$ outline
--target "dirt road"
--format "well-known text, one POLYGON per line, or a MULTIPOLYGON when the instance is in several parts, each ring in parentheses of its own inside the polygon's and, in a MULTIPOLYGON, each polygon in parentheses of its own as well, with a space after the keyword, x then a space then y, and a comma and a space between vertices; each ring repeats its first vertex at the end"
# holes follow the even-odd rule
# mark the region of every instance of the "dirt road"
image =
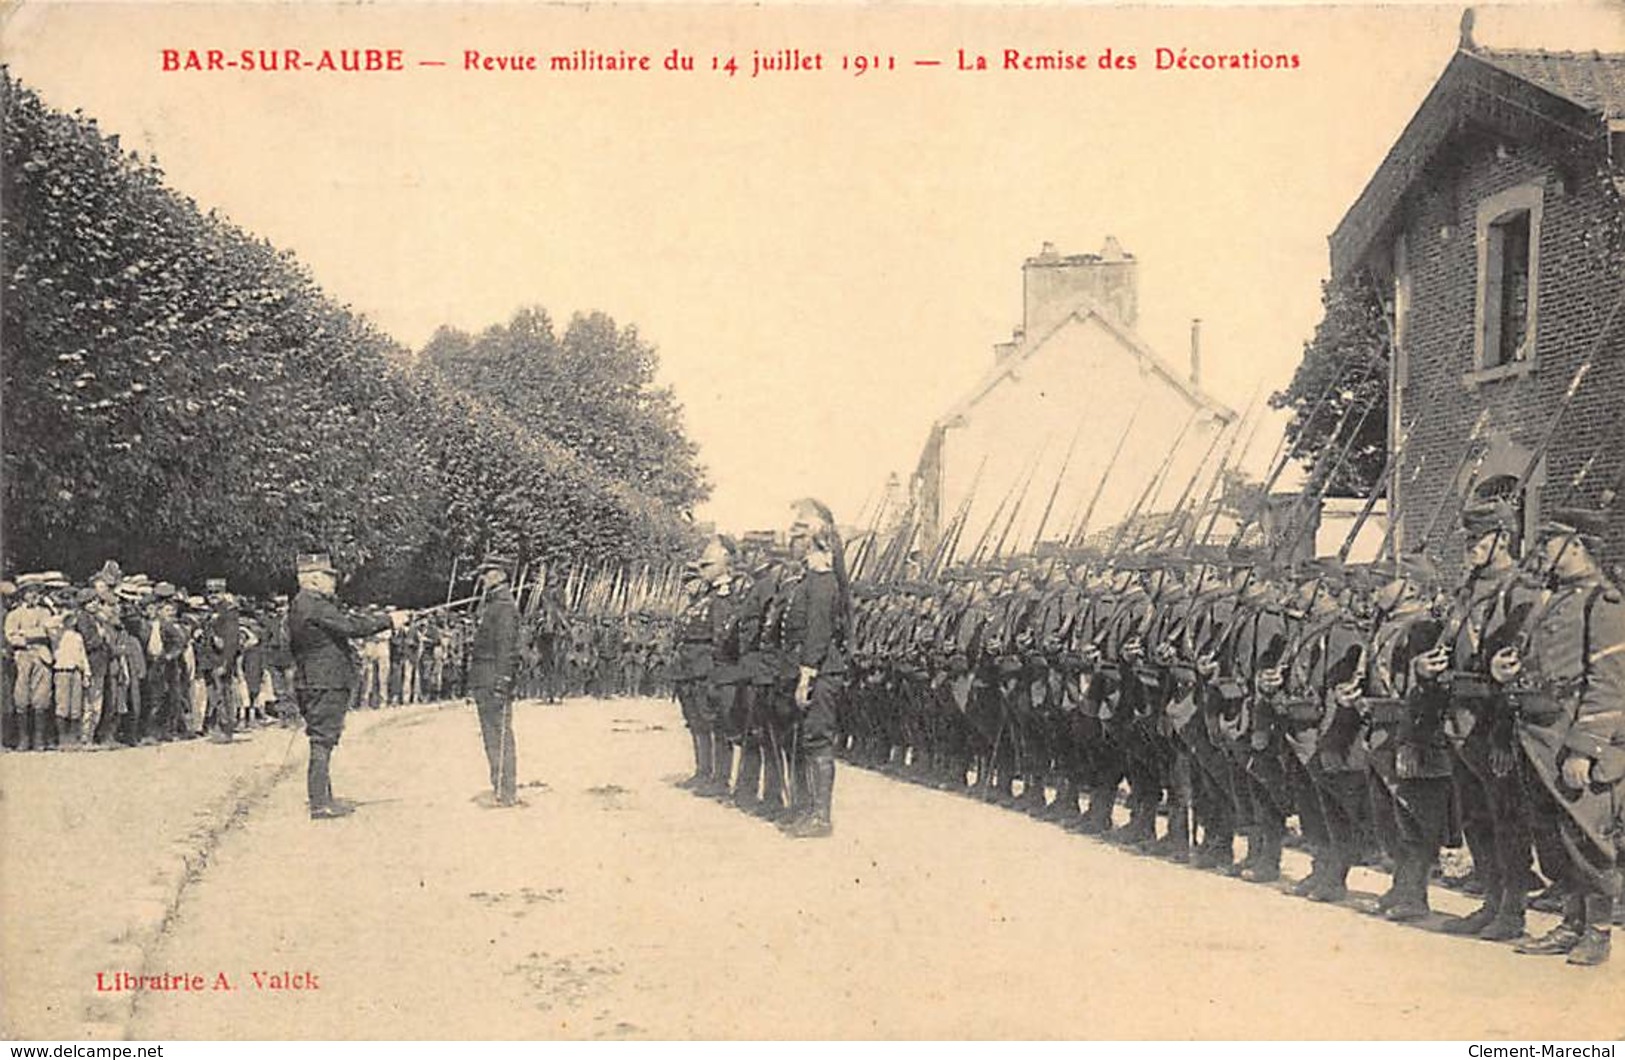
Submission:
POLYGON ((483 810, 484 763, 470 707, 424 708, 346 739, 335 759, 336 789, 364 804, 351 819, 311 823, 297 777, 278 784, 241 827, 229 833, 168 927, 145 970, 198 974, 233 988, 140 995, 129 1032, 134 1038, 815 1038, 1058 1037, 1103 1038, 1617 1038, 1625 1029, 1625 958, 1597 971, 1376 920, 1348 907, 1321 907, 1266 888, 1141 858, 1005 811, 843 766, 837 778, 834 839, 789 841, 768 825, 672 786, 687 772, 687 740, 671 703, 576 701, 557 708, 525 703, 517 712, 520 775, 527 809, 483 810))

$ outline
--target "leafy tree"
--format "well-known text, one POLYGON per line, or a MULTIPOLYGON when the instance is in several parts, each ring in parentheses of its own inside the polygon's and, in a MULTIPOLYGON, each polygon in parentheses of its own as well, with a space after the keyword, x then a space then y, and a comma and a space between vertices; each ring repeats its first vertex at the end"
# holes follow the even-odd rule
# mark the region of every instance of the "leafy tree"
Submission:
POLYGON ((1374 279, 1364 274, 1322 284, 1323 315, 1288 386, 1269 397, 1272 408, 1295 410, 1285 432, 1298 458, 1313 474, 1312 489, 1329 476, 1325 492, 1335 495, 1366 496, 1375 487, 1387 458, 1388 367, 1392 350, 1387 312, 1374 279))
MULTIPOLYGON (((3 249, 4 535, 7 566, 54 566, 84 573, 108 556, 181 582, 227 573, 246 591, 286 585, 294 552, 326 549, 356 574, 364 594, 417 602, 440 595, 454 557, 494 545, 517 550, 524 559, 574 557, 658 558, 685 547, 689 530, 670 505, 534 429, 503 406, 451 386, 437 373, 411 368, 409 354, 358 314, 328 298, 298 261, 166 188, 157 162, 127 153, 85 117, 55 112, 5 71, 0 77, 4 124, 0 232, 3 249)), ((639 348, 629 328, 614 335, 630 351, 639 348)))
POLYGON ((544 309, 534 308, 519 310, 506 325, 492 326, 475 338, 451 329, 441 329, 421 351, 420 362, 436 371, 452 385, 475 396, 526 429, 559 443, 599 470, 677 511, 687 511, 710 495, 710 487, 698 462, 698 448, 684 433, 681 409, 670 387, 657 386, 658 356, 631 325, 620 329, 611 317, 598 312, 574 317, 560 338, 544 309))

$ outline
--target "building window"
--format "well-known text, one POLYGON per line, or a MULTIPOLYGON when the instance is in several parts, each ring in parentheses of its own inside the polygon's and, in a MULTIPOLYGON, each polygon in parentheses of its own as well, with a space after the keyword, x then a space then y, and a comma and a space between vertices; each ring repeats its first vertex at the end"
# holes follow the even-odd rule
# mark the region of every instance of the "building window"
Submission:
POLYGON ((1532 367, 1536 346, 1537 298, 1539 274, 1539 235, 1542 206, 1541 186, 1525 184, 1482 201, 1477 212, 1478 277, 1475 322, 1475 370, 1489 376, 1517 373, 1532 367))

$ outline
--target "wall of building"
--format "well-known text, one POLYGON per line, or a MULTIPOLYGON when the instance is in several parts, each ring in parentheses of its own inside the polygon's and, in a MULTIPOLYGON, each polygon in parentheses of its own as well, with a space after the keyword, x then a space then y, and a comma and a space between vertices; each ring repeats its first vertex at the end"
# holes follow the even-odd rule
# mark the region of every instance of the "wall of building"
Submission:
MULTIPOLYGON (((1398 415, 1407 422, 1420 411, 1401 480, 1425 458, 1421 475, 1402 492, 1403 538, 1414 543, 1449 486, 1475 420, 1488 407, 1497 448, 1515 465, 1519 446, 1526 452, 1538 445, 1554 418, 1577 365, 1596 347, 1625 282, 1617 267, 1609 267, 1587 235, 1613 206, 1605 186, 1590 174, 1566 176, 1539 147, 1476 134, 1447 149, 1452 165, 1438 168, 1409 205, 1403 226, 1398 285, 1404 291, 1398 415), (1486 198, 1533 181, 1543 188, 1534 362, 1530 370, 1487 379, 1475 373, 1474 340, 1478 269, 1477 208, 1486 198)), ((1599 456, 1579 499, 1594 503, 1605 485, 1618 482, 1625 463, 1625 317, 1617 316, 1585 384, 1554 438, 1537 503, 1549 506, 1562 500, 1577 469, 1595 453, 1599 456)), ((1447 523, 1430 543, 1430 551, 1445 564, 1459 561, 1461 534, 1447 523)), ((1614 505, 1610 553, 1615 562, 1625 559, 1625 505, 1614 505)))
MULTIPOLYGON (((1005 552, 1027 549, 1036 534, 1051 491, 1061 481, 1043 537, 1056 539, 1083 513, 1132 417, 1134 425, 1090 522, 1096 530, 1118 521, 1132 506, 1193 413, 1194 404, 1161 375, 1146 370, 1138 356, 1096 318, 1073 318, 962 418, 943 431, 941 461, 942 521, 946 524, 957 511, 981 468, 960 554, 967 554, 1000 503, 1029 472, 1033 478, 1005 552), (1070 461, 1065 458, 1076 437, 1070 461)), ((1176 499, 1221 423, 1205 412, 1186 435, 1155 507, 1165 509, 1176 499)))

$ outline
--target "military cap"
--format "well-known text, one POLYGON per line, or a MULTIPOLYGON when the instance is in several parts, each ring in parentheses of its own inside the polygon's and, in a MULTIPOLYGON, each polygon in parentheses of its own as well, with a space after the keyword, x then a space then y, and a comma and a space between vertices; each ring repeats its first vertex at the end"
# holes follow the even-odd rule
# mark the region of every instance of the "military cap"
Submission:
POLYGON ((205 584, 205 592, 213 594, 225 593, 227 586, 227 582, 225 578, 207 578, 205 584))
POLYGON ((1397 557, 1371 566, 1370 570, 1375 577, 1390 581, 1401 578, 1423 585, 1434 585, 1440 582, 1440 574, 1437 567, 1425 553, 1406 553, 1397 557))
POLYGON ((153 596, 160 600, 168 600, 174 598, 177 594, 176 588, 173 584, 166 581, 161 581, 154 586, 153 591, 153 596))
POLYGON ((488 552, 477 565, 472 572, 472 576, 477 577, 492 569, 500 571, 506 576, 511 576, 516 564, 515 558, 509 555, 493 552, 488 552))
POLYGON ((1517 516, 1512 506, 1505 499, 1478 500, 1467 505, 1462 512, 1462 526, 1471 537, 1478 538, 1495 531, 1511 531, 1517 525, 1517 516))
POLYGON ((1543 522, 1539 531, 1542 536, 1553 536, 1572 533, 1596 537, 1606 536, 1608 527, 1608 515, 1606 511, 1573 507, 1560 507, 1554 509, 1543 522))
POLYGON ((337 575, 338 571, 327 553, 301 553, 296 556, 296 574, 302 574, 323 572, 337 575))

